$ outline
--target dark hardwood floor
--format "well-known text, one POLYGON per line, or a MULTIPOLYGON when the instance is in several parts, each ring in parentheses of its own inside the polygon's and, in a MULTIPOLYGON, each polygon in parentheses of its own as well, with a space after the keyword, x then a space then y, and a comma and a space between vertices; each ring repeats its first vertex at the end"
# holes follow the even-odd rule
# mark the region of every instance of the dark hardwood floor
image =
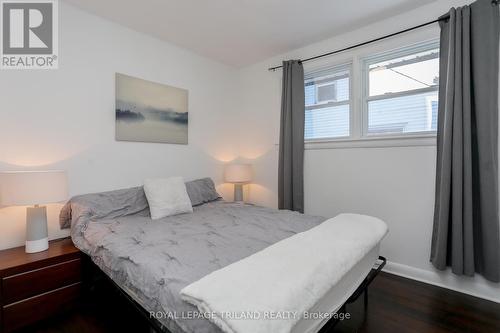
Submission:
MULTIPOLYGON (((489 333, 500 332, 500 304, 487 301, 452 291, 381 272, 369 288, 368 312, 364 312, 362 296, 356 302, 347 306, 346 311, 350 313, 351 319, 339 322, 330 332, 341 333, 349 332, 370 333, 382 333, 423 332, 427 333, 452 332, 484 332, 489 333)), ((103 290, 98 290, 78 308, 58 317, 34 327, 25 330, 22 332, 53 333, 57 332, 80 333, 129 332, 148 332, 148 327, 143 318, 139 315, 110 287, 103 290), (94 295, 99 295, 97 300, 94 295)))
POLYGON ((362 333, 395 332, 424 332, 429 333, 452 332, 484 332, 489 333, 500 332, 500 304, 488 301, 446 289, 385 273, 381 273, 374 281, 369 290, 368 310, 363 321, 363 310, 361 296, 356 303, 346 309, 352 313, 353 319, 342 322, 336 326, 334 332, 357 332, 362 333))

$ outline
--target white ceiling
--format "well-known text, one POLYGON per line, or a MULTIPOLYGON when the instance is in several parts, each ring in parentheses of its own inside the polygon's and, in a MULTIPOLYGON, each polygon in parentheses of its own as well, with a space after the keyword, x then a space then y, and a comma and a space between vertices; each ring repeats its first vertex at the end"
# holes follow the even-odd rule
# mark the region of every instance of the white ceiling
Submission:
POLYGON ((199 54, 226 64, 239 67, 245 66, 344 32, 352 30, 384 18, 421 6, 435 0, 254 0, 65 0, 83 9, 133 29, 156 37, 193 51, 199 54))

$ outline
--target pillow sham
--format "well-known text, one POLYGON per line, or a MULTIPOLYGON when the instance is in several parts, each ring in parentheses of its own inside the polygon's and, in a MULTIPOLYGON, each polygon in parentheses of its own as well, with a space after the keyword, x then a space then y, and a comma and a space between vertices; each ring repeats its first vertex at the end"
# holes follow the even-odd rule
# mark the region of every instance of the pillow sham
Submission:
POLYGON ((169 216, 175 215, 183 213, 193 212, 191 201, 188 195, 185 184, 182 177, 170 177, 172 178, 156 179, 146 179, 144 182, 144 191, 149 205, 151 218, 154 220, 169 216))
POLYGON ((186 189, 189 197, 191 201, 192 206, 198 206, 208 202, 214 201, 220 199, 221 197, 216 191, 214 183, 212 179, 207 177, 208 178, 204 178, 186 182, 186 189))
POLYGON ((60 213, 59 220, 61 229, 70 228, 73 220, 79 218, 79 214, 85 214, 92 217, 93 220, 102 219, 110 219, 130 215, 138 214, 146 217, 149 213, 148 203, 144 193, 143 187, 137 187, 110 191, 97 193, 85 194, 72 197, 64 206, 60 213), (79 212, 75 214, 75 209, 79 212))

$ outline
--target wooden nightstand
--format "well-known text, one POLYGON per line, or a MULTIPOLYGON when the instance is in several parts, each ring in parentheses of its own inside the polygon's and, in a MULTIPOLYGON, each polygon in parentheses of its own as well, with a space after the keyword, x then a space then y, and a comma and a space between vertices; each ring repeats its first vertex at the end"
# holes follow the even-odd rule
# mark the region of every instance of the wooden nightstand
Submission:
POLYGON ((49 249, 43 252, 29 254, 25 253, 25 248, 21 247, 0 251, 0 332, 10 332, 48 317, 75 304, 80 295, 82 279, 82 269, 81 265, 82 253, 75 247, 70 239, 63 239, 50 242, 49 249))

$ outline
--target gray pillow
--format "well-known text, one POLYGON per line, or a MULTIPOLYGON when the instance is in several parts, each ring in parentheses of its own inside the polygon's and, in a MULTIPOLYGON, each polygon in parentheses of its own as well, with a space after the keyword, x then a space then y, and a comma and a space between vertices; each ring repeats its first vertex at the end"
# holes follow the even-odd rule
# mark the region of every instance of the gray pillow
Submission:
POLYGON ((221 197, 216 191, 214 183, 211 178, 204 178, 200 179, 194 180, 185 183, 187 192, 193 206, 197 206, 202 204, 220 199, 221 197))
POLYGON ((94 219, 110 218, 110 219, 128 215, 139 214, 145 216, 149 214, 149 206, 142 186, 132 188, 96 193, 80 195, 71 198, 62 209, 59 217, 61 229, 70 228, 73 219, 79 218, 80 215, 90 216, 94 219))

